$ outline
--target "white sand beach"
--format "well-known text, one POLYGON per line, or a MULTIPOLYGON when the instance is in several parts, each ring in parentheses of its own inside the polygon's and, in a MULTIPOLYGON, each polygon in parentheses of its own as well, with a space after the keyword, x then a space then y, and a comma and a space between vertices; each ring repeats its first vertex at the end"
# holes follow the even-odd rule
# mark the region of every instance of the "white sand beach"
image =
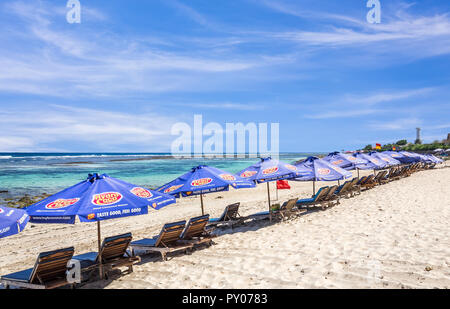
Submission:
MULTIPOLYGON (((341 204, 325 210, 311 211, 289 221, 273 224, 263 221, 231 229, 219 230, 213 246, 196 250, 191 254, 173 254, 166 263, 153 256, 143 257, 142 262, 136 265, 132 274, 125 275, 115 274, 108 280, 88 284, 83 288, 450 288, 450 168, 441 168, 417 172, 409 177, 377 187, 350 199, 341 199, 341 204)), ((77 223, 76 225, 43 225, 29 224, 25 231, 17 235, 0 240, 0 275, 32 267, 38 253, 59 248, 74 246, 77 254, 97 250, 97 237, 96 224, 77 223)), ((201 215, 199 198, 184 198, 178 203, 142 216, 107 221, 102 223, 102 238, 132 231, 134 239, 156 235, 164 223, 201 215)), ((205 211, 213 217, 220 215, 227 204, 241 201, 240 214, 247 215, 267 209, 266 185, 260 185, 256 188, 210 194, 205 196, 205 211)), ((293 189, 279 192, 279 203, 294 197, 306 198, 312 194, 312 182, 290 182, 293 189)), ((275 195, 275 184, 271 184, 273 199, 275 195)), ((329 184, 317 183, 316 188, 329 184)))

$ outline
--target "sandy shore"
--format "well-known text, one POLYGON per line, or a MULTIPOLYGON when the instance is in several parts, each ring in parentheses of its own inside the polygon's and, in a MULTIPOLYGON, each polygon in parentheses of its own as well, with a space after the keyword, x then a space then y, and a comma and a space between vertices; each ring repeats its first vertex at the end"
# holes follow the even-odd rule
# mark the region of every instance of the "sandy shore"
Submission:
MULTIPOLYGON (((212 247, 194 251, 191 255, 174 255, 165 263, 153 257, 145 257, 130 275, 116 276, 111 280, 89 284, 84 288, 436 288, 450 288, 450 168, 418 172, 407 178, 377 187, 351 199, 343 199, 339 205, 324 211, 309 212, 292 220, 271 225, 267 221, 222 231, 212 247)), ((0 275, 32 267, 38 253, 64 247, 75 246, 77 254, 96 250, 96 224, 77 224, 73 226, 65 225, 39 225, 29 224, 25 231, 16 236, 0 239, 0 275)), ((135 239, 152 236, 158 233, 163 223, 189 218, 200 214, 199 198, 184 198, 178 203, 143 216, 112 220, 102 223, 102 236, 110 236, 131 231, 135 239)), ((220 215, 226 205, 237 201, 241 202, 241 216, 265 210, 267 206, 266 185, 261 185, 254 189, 238 190, 207 195, 205 199, 205 209, 212 217, 220 215)), ((310 197, 313 183, 290 182, 293 190, 279 192, 279 202, 295 197, 310 197)), ((330 183, 318 183, 317 188, 330 183)), ((275 198, 274 183, 272 194, 275 198)))

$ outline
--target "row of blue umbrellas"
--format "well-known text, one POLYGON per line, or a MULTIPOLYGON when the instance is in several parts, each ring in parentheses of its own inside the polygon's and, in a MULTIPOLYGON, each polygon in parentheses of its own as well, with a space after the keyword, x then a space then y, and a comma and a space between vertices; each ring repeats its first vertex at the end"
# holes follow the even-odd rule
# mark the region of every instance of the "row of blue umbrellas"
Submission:
MULTIPOLYGON (((269 211, 271 217, 269 182, 287 179, 298 181, 329 181, 342 180, 353 176, 348 170, 357 169, 379 169, 398 164, 415 162, 440 163, 439 159, 433 156, 426 156, 404 152, 386 153, 353 154, 331 153, 325 158, 310 157, 303 161, 293 165, 269 158, 265 158, 236 174, 229 173, 213 167, 203 165, 193 168, 188 172, 156 190, 140 187, 104 174, 89 174, 86 179, 66 189, 28 207, 24 210, 0 207, 0 238, 15 234, 23 230, 28 221, 36 223, 47 223, 74 224, 77 216, 81 222, 97 222, 98 232, 98 245, 100 254, 101 239, 100 222, 105 220, 138 215, 148 214, 148 207, 158 210, 177 201, 175 198, 200 195, 202 213, 204 215, 203 194, 224 191, 228 191, 230 186, 236 189, 254 187, 259 183, 267 183, 269 211)), ((102 270, 100 265, 100 274, 102 277, 102 270)))

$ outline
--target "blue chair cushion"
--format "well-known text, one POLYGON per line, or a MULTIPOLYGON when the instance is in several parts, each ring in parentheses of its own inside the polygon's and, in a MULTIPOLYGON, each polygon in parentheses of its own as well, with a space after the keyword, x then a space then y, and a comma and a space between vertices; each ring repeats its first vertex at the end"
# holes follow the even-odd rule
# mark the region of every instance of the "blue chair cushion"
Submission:
POLYGON ((257 213, 250 215, 253 216, 259 216, 268 215, 271 213, 268 211, 265 211, 257 213))
POLYGON ((301 204, 314 202, 315 198, 309 198, 307 199, 302 199, 297 201, 296 204, 301 204))
POLYGON ((80 264, 81 268, 86 268, 90 266, 95 264, 97 259, 98 253, 96 252, 90 252, 88 253, 87 253, 75 256, 72 259, 80 261, 80 264))
POLYGON ((133 241, 131 244, 133 247, 133 245, 142 246, 153 247, 155 246, 158 239, 158 237, 150 239, 142 239, 137 241, 133 241))
POLYGON ((4 279, 16 281, 25 282, 29 282, 30 279, 33 271, 33 267, 29 269, 25 270, 2 276, 1 278, 4 279))
POLYGON ((210 221, 208 222, 216 222, 220 221, 220 218, 212 218, 208 220, 210 221))

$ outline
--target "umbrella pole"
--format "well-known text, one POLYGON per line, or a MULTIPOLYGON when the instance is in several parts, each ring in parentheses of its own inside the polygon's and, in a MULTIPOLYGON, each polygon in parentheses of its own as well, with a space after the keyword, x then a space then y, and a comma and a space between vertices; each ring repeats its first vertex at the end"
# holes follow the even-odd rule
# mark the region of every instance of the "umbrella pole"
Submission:
POLYGON ((313 195, 315 195, 315 180, 313 180, 313 195))
POLYGON ((203 217, 204 213, 204 207, 203 198, 203 194, 200 194, 201 205, 202 215, 203 217))
POLYGON ((102 260, 101 243, 101 234, 100 221, 97 221, 97 225, 98 243, 98 251, 99 269, 100 278, 102 281, 103 277, 103 269, 102 260))
POLYGON ((272 213, 270 201, 270 197, 269 182, 267 182, 267 187, 268 199, 269 213, 269 217, 271 223, 272 221, 272 213))
POLYGON ((357 170, 358 181, 360 178, 359 168, 355 169, 357 170))

